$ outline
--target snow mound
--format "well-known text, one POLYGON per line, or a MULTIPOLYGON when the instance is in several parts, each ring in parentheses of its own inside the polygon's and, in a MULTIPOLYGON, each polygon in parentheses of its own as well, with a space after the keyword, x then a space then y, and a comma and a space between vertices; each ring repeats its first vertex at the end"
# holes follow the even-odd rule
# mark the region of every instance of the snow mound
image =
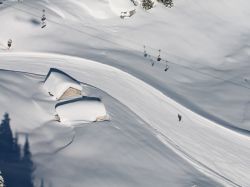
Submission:
POLYGON ((80 98, 68 101, 62 102, 57 104, 55 108, 60 121, 61 122, 65 124, 72 124, 80 122, 82 123, 86 123, 98 121, 103 121, 108 119, 108 116, 104 105, 99 98, 93 97, 82 97, 84 98, 80 98))
POLYGON ((46 91, 57 100, 73 96, 77 96, 81 95, 82 89, 82 88, 79 82, 65 73, 57 69, 52 68, 47 75, 46 79, 45 80, 44 86, 43 86, 46 91))

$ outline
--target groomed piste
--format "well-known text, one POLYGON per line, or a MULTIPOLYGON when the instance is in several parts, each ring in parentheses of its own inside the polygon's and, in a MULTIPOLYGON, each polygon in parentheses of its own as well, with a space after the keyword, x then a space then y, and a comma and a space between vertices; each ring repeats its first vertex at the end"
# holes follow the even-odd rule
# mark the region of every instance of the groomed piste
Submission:
MULTIPOLYGON (((91 186, 137 186, 171 186, 175 187, 220 186, 249 187, 250 166, 250 120, 249 116, 250 108, 249 92, 250 88, 249 63, 249 49, 250 29, 249 14, 250 2, 246 0, 232 1, 205 0, 193 1, 174 0, 174 6, 170 9, 155 1, 153 8, 147 11, 129 0, 68 0, 14 1, 5 0, 0 6, 0 114, 4 121, 7 114, 13 135, 20 134, 16 140, 22 145, 25 141, 25 137, 29 137, 31 158, 36 167, 32 173, 34 186, 50 186, 55 187, 72 186, 76 187, 91 186), (52 67, 70 76, 61 76, 54 72, 51 77, 47 73, 52 67), (121 12, 136 10, 134 15, 121 20, 121 12), (54 119, 56 115, 60 116, 59 120, 54 119), (42 22, 43 15, 47 18, 42 22), (8 46, 9 39, 13 42, 8 46)), ((3 173, 12 169, 0 169, 3 173)))
MULTIPOLYGON (((194 165, 198 169, 226 185, 231 185, 236 186, 243 183, 248 184, 247 178, 249 169, 245 163, 248 163, 249 158, 244 156, 249 154, 249 137, 245 135, 226 128, 212 122, 198 115, 177 103, 149 85, 130 75, 115 68, 92 61, 71 57, 66 57, 58 55, 40 54, 15 54, 11 53, 11 58, 18 58, 18 62, 12 61, 12 63, 8 62, 8 66, 10 70, 18 63, 22 62, 22 66, 19 65, 18 71, 27 72, 28 68, 27 64, 31 63, 31 60, 40 61, 42 65, 33 69, 33 73, 42 74, 47 71, 42 63, 53 63, 53 67, 60 67, 63 63, 64 69, 79 80, 84 80, 90 84, 106 92, 129 108, 153 128, 156 136, 164 143, 171 148, 182 157, 194 165), (182 113, 184 119, 180 122, 177 121, 177 114, 182 113), (55 59, 61 59, 56 62, 47 60, 45 56, 55 59), (234 163, 234 171, 228 169, 230 163, 234 163), (70 65, 65 64, 64 60, 70 61, 70 65), (77 66, 77 69, 71 69, 72 66, 77 66)), ((10 54, 0 56, 8 61, 10 54)))

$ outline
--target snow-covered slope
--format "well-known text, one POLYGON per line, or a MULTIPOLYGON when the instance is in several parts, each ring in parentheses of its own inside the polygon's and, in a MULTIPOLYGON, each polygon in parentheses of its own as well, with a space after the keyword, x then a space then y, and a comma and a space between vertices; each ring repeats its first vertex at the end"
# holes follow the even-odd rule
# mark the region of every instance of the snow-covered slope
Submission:
POLYGON ((79 80, 83 80, 90 84, 103 90, 131 109, 137 115, 150 125, 155 130, 154 132, 159 139, 186 160, 193 164, 198 169, 223 184, 231 186, 249 186, 248 176, 250 172, 248 165, 250 161, 248 156, 250 152, 249 136, 230 130, 201 117, 167 97, 157 90, 132 76, 117 69, 91 61, 76 58, 45 54, 25 54, 23 53, 15 55, 10 53, 7 55, 2 55, 2 59, 8 62, 1 64, 1 68, 15 69, 21 71, 26 72, 31 70, 38 74, 46 74, 47 70, 46 65, 50 64, 57 68, 62 67, 64 71, 69 73, 79 80), (179 113, 183 116, 183 120, 180 122, 177 121, 177 114, 179 113), (234 163, 234 169, 231 168, 231 163, 234 163), (13 59, 19 59, 18 61, 13 59))
MULTIPOLYGON (((201 171, 226 185, 233 186, 249 186, 249 156, 250 104, 249 92, 250 86, 249 65, 250 15, 249 11, 250 5, 249 0, 210 0, 174 0, 175 6, 169 10, 159 4, 147 12, 136 6, 136 13, 132 18, 121 20, 118 13, 134 7, 129 0, 110 1, 102 0, 75 1, 63 0, 44 0, 38 1, 26 0, 21 2, 11 1, 5 1, 0 7, 0 20, 1 24, 0 37, 0 68, 25 71, 32 73, 45 74, 49 68, 54 67, 65 70, 78 79, 96 86, 105 91, 124 105, 128 107, 149 125, 156 129, 158 138, 201 171), (164 72, 166 64, 162 62, 156 62, 156 57, 160 48, 162 51, 161 56, 164 60, 168 60, 169 70, 164 72), (40 20, 44 8, 47 19, 45 28, 41 29, 40 20), (55 53, 80 57, 94 61, 83 60, 47 54, 55 53), (6 43, 9 38, 13 38, 13 45, 7 53, 6 43), (183 119, 182 125, 177 125, 177 113, 182 113, 183 119), (146 45, 146 51, 152 58, 143 58, 143 45, 146 45), (123 71, 93 62, 95 61, 110 65, 123 71), (31 54, 27 52, 41 52, 46 54, 31 54)), ((28 131, 34 127, 44 124, 44 120, 49 120, 49 116, 42 118, 38 111, 34 115, 35 123, 23 115, 22 106, 27 107, 27 111, 32 111, 33 104, 38 108, 51 102, 38 95, 46 104, 32 102, 25 105, 32 97, 36 98, 37 94, 24 94, 14 87, 10 91, 13 97, 19 98, 15 103, 21 103, 14 108, 7 104, 3 98, 7 98, 7 91, 1 91, 0 101, 3 106, 2 110, 8 109, 18 116, 14 127, 18 128, 17 123, 21 123, 19 128, 28 131), (19 122, 27 120, 27 123, 19 122)), ((8 72, 2 86, 8 90, 8 72)), ((34 89, 41 93, 35 84, 32 88, 29 83, 25 89, 30 90, 34 89)), ((187 186, 183 183, 175 183, 169 185, 187 186)), ((27 81, 21 78, 17 85, 27 81)), ((71 136, 66 129, 66 136, 71 136)))
MULTIPOLYGON (((75 1, 63 3, 56 1, 35 1, 27 0, 20 3, 6 1, 1 7, 1 31, 0 40, 2 51, 6 51, 6 43, 9 38, 13 39, 13 51, 30 51, 53 52, 88 58, 117 67, 149 83, 153 86, 158 85, 158 89, 167 94, 174 99, 200 114, 224 125, 234 126, 245 129, 249 129, 249 121, 246 116, 249 111, 248 101, 249 101, 248 93, 250 86, 249 81, 248 64, 249 50, 248 43, 250 24, 248 20, 250 3, 246 0, 234 1, 192 1, 175 0, 175 8, 167 9, 159 4, 149 12, 145 12, 137 7, 137 13, 129 19, 121 20, 118 15, 112 16, 108 19, 97 19, 79 7, 75 8, 75 1), (152 56, 158 56, 158 49, 162 49, 162 55, 163 59, 169 60, 170 70, 167 74, 163 70, 166 66, 162 63, 158 63, 154 68, 150 68, 150 60, 142 57, 143 45, 146 45, 147 52, 152 56), (40 19, 42 15, 42 9, 46 9, 47 26, 44 30, 40 28, 40 19)), ((105 4, 106 8, 97 9, 113 13, 108 7, 111 3, 107 1, 93 1, 96 8, 105 4)), ((82 3, 87 1, 76 1, 82 3)))
POLYGON ((53 121, 54 107, 55 103, 43 90, 40 83, 44 80, 45 76, 26 73, 4 71, 0 70, 1 104, 0 113, 8 112, 11 119, 11 127, 17 132, 28 132, 31 144, 32 158, 36 165, 35 173, 35 186, 40 187, 40 181, 43 179, 45 186, 61 187, 72 186, 76 187, 89 186, 100 186, 104 187, 115 186, 161 186, 167 184, 171 186, 191 186, 195 185, 202 186, 222 186, 195 169, 189 164, 170 149, 164 146, 154 135, 150 126, 121 103, 100 90, 89 86, 83 85, 88 95, 102 97, 105 104, 112 118, 111 122, 106 122, 91 124, 83 124, 69 128, 61 125, 59 122, 53 121), (2 92, 2 87, 7 88, 2 92))

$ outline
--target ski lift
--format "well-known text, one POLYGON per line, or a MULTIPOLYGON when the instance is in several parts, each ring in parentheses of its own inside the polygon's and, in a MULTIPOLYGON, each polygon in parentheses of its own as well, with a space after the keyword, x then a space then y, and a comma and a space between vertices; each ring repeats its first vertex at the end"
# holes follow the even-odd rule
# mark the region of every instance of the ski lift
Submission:
POLYGON ((41 28, 42 28, 46 27, 46 23, 45 20, 46 22, 45 9, 42 10, 43 14, 41 18, 41 28))
POLYGON ((151 64, 153 67, 155 63, 153 59, 150 59, 151 64))
POLYGON ((169 65, 167 64, 168 62, 166 59, 165 63, 166 61, 166 66, 164 70, 165 72, 169 69, 169 65))
POLYGON ((120 17, 122 19, 124 19, 126 12, 121 12, 120 17))
POLYGON ((146 50, 146 46, 144 44, 144 57, 146 58, 148 56, 146 50))
POLYGON ((46 27, 46 23, 43 21, 41 25, 41 28, 45 28, 46 27))
POLYGON ((160 56, 161 50, 157 50, 159 51, 159 54, 157 58, 157 61, 161 61, 161 57, 160 56))
POLYGON ((43 20, 43 23, 46 19, 45 15, 43 15, 41 19, 42 22, 43 20))
POLYGON ((9 50, 12 44, 12 39, 9 39, 7 43, 9 50))
POLYGON ((167 64, 166 67, 164 70, 166 72, 169 68, 169 66, 167 64))

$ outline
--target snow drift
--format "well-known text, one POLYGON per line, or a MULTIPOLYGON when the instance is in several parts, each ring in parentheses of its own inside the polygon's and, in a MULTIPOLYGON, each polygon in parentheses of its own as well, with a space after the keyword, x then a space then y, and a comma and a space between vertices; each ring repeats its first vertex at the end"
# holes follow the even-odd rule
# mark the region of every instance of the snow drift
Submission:
POLYGON ((51 68, 45 80, 44 87, 45 90, 47 90, 47 92, 57 100, 75 96, 77 96, 81 95, 82 89, 80 83, 65 73, 57 69, 51 68))
POLYGON ((103 121, 108 119, 108 116, 104 105, 99 98, 93 97, 82 97, 84 98, 80 98, 73 100, 62 102, 56 105, 56 111, 60 121, 61 122, 65 124, 82 122, 80 123, 86 123, 98 121, 103 121))

